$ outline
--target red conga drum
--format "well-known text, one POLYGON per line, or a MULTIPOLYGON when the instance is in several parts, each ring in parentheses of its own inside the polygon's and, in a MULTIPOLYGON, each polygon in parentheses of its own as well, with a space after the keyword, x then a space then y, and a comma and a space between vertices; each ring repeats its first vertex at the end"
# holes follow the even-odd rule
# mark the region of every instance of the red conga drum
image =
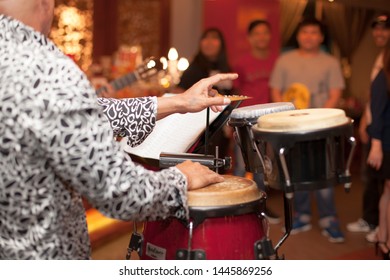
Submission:
POLYGON ((204 188, 188 192, 188 202, 190 213, 190 221, 180 221, 174 217, 166 220, 144 223, 144 239, 141 259, 213 259, 217 260, 252 259, 259 258, 259 249, 267 238, 268 223, 266 219, 262 213, 265 207, 266 195, 260 191, 254 181, 240 177, 225 175, 225 182, 214 184, 204 188))

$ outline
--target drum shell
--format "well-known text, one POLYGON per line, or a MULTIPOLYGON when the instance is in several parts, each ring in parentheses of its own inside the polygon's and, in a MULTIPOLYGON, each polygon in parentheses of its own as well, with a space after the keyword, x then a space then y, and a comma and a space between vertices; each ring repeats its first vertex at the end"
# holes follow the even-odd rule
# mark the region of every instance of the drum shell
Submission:
MULTIPOLYGON (((254 246, 255 242, 261 240, 266 236, 267 228, 267 224, 260 213, 264 211, 265 205, 265 193, 262 198, 253 202, 244 204, 225 207, 190 207, 190 215, 195 224, 193 234, 191 250, 203 250, 206 255, 206 259, 223 260, 234 259, 255 259, 254 246)), ((150 245, 165 249, 165 259, 176 259, 176 252, 181 249, 187 250, 189 235, 188 222, 180 221, 174 218, 165 220, 145 223, 144 236, 143 253, 140 259, 155 259, 147 252, 150 245)))
POLYGON ((252 131, 252 126, 257 123, 257 118, 253 118, 239 119, 230 118, 229 123, 228 121, 229 126, 233 127, 235 131, 235 135, 236 141, 239 146, 245 165, 245 170, 249 172, 256 173, 264 173, 263 166, 256 152, 254 145, 254 141, 252 131))
POLYGON ((276 189, 280 189, 285 191, 312 190, 332 187, 341 183, 340 177, 346 170, 347 146, 347 142, 353 134, 353 127, 351 122, 347 124, 314 131, 288 132, 273 132, 257 130, 254 126, 253 130, 254 138, 259 145, 264 148, 262 155, 266 167, 264 172, 270 187, 276 189), (284 155, 289 173, 292 189, 288 189, 285 176, 279 154, 281 148, 285 149, 284 155))

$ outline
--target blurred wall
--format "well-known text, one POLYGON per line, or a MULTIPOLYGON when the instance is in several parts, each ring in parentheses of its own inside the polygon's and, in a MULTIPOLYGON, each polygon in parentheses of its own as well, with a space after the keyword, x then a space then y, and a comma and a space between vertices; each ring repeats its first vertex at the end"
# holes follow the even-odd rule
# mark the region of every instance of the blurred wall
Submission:
POLYGON ((279 1, 273 0, 204 0, 204 12, 203 16, 204 28, 215 27, 220 28, 225 37, 230 62, 234 65, 235 59, 239 58, 242 54, 250 50, 249 44, 247 41, 247 27, 250 22, 256 19, 263 19, 269 21, 272 29, 272 35, 271 48, 274 53, 279 53, 280 47, 280 37, 279 28, 280 16, 279 1))
POLYGON ((171 17, 170 26, 171 46, 175 47, 179 53, 179 57, 185 57, 190 60, 197 50, 198 48, 198 41, 201 35, 203 23, 202 21, 203 13, 202 9, 203 5, 203 0, 171 0, 171 17))
POLYGON ((171 45, 178 50, 179 56, 183 56, 191 59, 198 49, 199 39, 203 30, 209 27, 219 27, 224 34, 226 40, 229 56, 231 63, 236 58, 249 49, 246 37, 246 29, 248 24, 251 20, 260 18, 270 20, 274 34, 272 42, 272 47, 275 52, 279 52, 279 1, 271 0, 171 0, 171 20, 170 24, 171 36, 171 45))

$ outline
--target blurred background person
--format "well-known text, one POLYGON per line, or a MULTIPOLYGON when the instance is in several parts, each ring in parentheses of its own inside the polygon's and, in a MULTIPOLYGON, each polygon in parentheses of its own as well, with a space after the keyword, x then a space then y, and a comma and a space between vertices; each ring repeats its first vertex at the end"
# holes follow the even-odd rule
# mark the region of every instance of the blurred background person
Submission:
MULTIPOLYGON (((353 232, 361 232, 366 233, 366 240, 369 242, 376 242, 377 230, 379 215, 379 211, 378 207, 383 185, 383 181, 375 176, 372 176, 372 172, 367 172, 367 158, 370 147, 370 140, 367 131, 367 127, 371 121, 371 113, 369 101, 361 118, 359 126, 359 134, 362 145, 363 161, 362 175, 364 186, 362 210, 362 217, 356 221, 347 224, 348 231, 353 232)), ((372 23, 372 34, 374 43, 380 50, 371 72, 371 82, 375 79, 379 72, 383 67, 383 63, 385 48, 390 39, 390 21, 389 14, 385 13, 382 13, 375 17, 372 23)), ((371 92, 371 94, 375 94, 375 92, 371 92)))
MULTIPOLYGON (((220 73, 227 73, 231 71, 231 68, 228 61, 227 51, 224 37, 221 31, 216 28, 208 28, 202 33, 199 44, 199 49, 197 53, 187 69, 183 73, 177 87, 173 92, 182 92, 190 87, 201 79, 220 73)), ((219 158, 223 158, 230 155, 230 144, 231 142, 228 129, 225 127, 216 132, 210 141, 208 147, 208 154, 214 154, 217 146, 219 147, 219 158)), ((233 87, 232 81, 221 81, 213 86, 220 94, 228 95, 231 94, 233 87)), ((221 173, 227 172, 222 168, 218 171, 221 173)))
MULTIPOLYGON (((238 79, 233 82, 235 90, 241 95, 249 96, 250 99, 245 100, 241 103, 240 107, 262 104, 271 102, 269 83, 269 79, 277 56, 271 52, 270 48, 271 36, 271 27, 269 21, 258 19, 250 22, 247 28, 247 38, 250 45, 250 51, 239 58, 234 65, 234 71, 239 74, 238 79)), ((244 162, 239 145, 234 144, 234 166, 233 175, 244 177, 246 173, 244 162)), ((270 223, 279 223, 280 219, 276 213, 267 208, 265 212, 270 223)), ((254 173, 253 178, 257 185, 264 191, 265 190, 263 174, 258 173, 254 173)))
MULTIPOLYGON (((324 39, 325 29, 322 23, 318 20, 314 18, 307 18, 302 20, 298 26, 296 38, 298 43, 298 49, 292 50, 280 56, 277 61, 271 76, 270 82, 272 98, 274 102, 281 102, 283 99, 283 94, 288 92, 291 86, 299 84, 299 88, 304 89, 309 93, 309 98, 307 104, 308 107, 317 108, 332 108, 337 107, 342 91, 345 87, 345 83, 342 75, 340 64, 337 59, 326 53, 321 50, 321 45, 324 39)), ((310 197, 313 193, 316 197, 319 215, 320 218, 319 223, 323 235, 327 236, 329 241, 335 243, 344 242, 344 235, 341 230, 335 207, 334 196, 334 187, 312 191, 296 191, 294 197, 294 219, 291 234, 309 230, 312 228, 311 221, 311 201, 310 197)))
MULTIPOLYGON (((208 28, 202 33, 199 44, 199 48, 197 53, 187 69, 183 73, 181 77, 176 91, 183 91, 189 88, 201 79, 220 73, 227 73, 231 71, 231 68, 228 61, 227 50, 223 34, 218 28, 208 28)), ((232 87, 232 81, 223 81, 213 86, 222 94, 230 94, 232 87)))
POLYGON ((384 185, 383 192, 379 201, 379 225, 377 235, 377 247, 381 252, 384 259, 390 259, 390 43, 387 42, 383 58, 384 58, 383 68, 379 72, 373 81, 371 87, 371 94, 370 105, 372 120, 367 129, 370 139, 370 148, 367 160, 369 166, 368 171, 374 177, 380 180, 384 181, 384 185))

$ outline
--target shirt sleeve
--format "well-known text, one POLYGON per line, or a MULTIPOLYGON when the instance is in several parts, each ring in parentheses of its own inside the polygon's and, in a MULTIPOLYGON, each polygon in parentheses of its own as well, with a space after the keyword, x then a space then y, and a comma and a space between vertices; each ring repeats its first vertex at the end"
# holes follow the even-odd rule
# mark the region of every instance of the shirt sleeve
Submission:
POLYGON ((368 128, 368 132, 371 137, 377 139, 382 140, 384 128, 384 114, 386 107, 387 103, 386 101, 388 97, 387 94, 387 87, 386 78, 383 70, 378 73, 378 74, 372 83, 371 90, 371 97, 370 106, 372 117, 372 122, 368 128))
MULTIPOLYGON (((54 170, 52 176, 56 176, 70 189, 83 196, 97 209, 107 216, 124 220, 155 220, 175 216, 180 219, 188 217, 187 198, 187 181, 185 176, 175 167, 156 172, 148 170, 143 167, 132 162, 122 150, 119 143, 113 140, 113 133, 109 123, 101 108, 97 103, 94 91, 85 77, 63 87, 52 88, 49 94, 40 94, 38 99, 34 103, 36 107, 30 112, 40 112, 39 115, 27 112, 22 116, 27 120, 23 122, 26 130, 31 131, 39 141, 41 148, 44 152, 45 164, 54 170)), ((136 124, 138 133, 144 130, 143 126, 138 124, 136 120, 142 120, 141 114, 147 112, 152 113, 153 109, 145 107, 145 103, 151 107, 153 103, 146 100, 140 100, 143 110, 137 102, 132 103, 135 107, 123 102, 108 101, 111 105, 106 108, 117 105, 116 114, 124 113, 129 108, 137 108, 134 113, 133 119, 127 119, 129 126, 136 124)), ((62 84, 62 77, 58 76, 46 77, 47 81, 40 81, 48 84, 53 79, 58 79, 58 84, 62 84)), ((70 75, 74 77, 83 75, 73 70, 69 70, 70 75)), ((114 118, 119 124, 113 127, 121 127, 120 121, 124 119, 118 116, 114 118)))
POLYGON ((132 98, 124 99, 102 98, 98 98, 98 103, 101 107, 113 130, 115 136, 128 137, 128 145, 133 147, 141 144, 152 131, 156 123, 157 107, 157 97, 146 97, 144 98, 132 98))

